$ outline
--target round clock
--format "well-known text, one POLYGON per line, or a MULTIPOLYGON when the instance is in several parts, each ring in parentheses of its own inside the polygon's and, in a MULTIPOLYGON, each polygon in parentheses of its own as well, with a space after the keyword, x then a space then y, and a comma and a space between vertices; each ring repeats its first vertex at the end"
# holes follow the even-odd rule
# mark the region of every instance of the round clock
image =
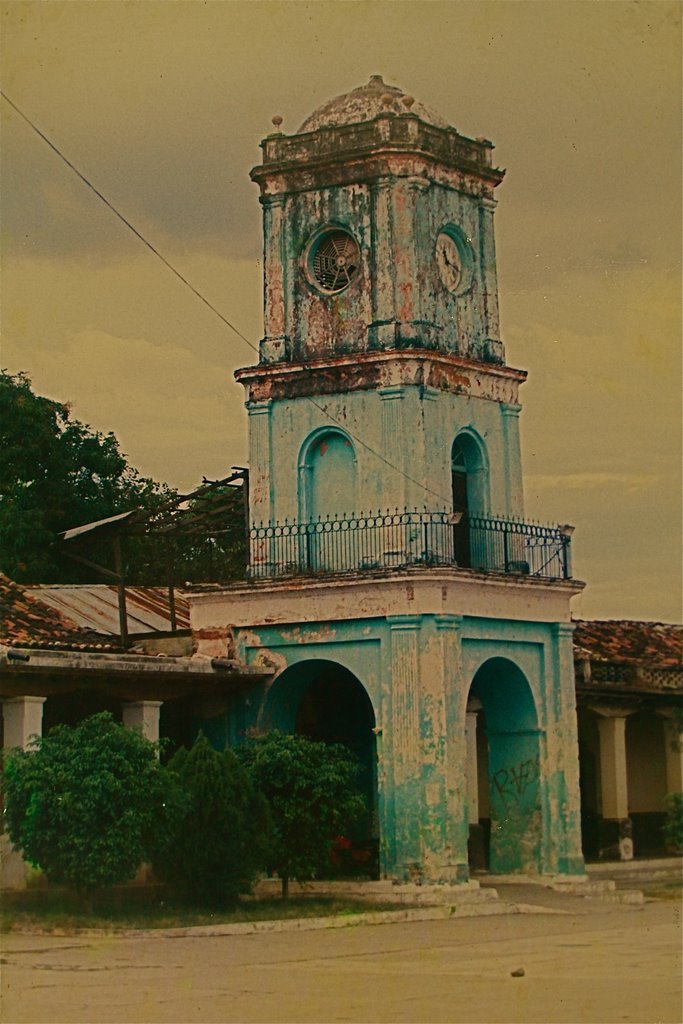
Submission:
POLYGON ((358 273, 360 266, 360 250, 356 239, 348 232, 341 228, 331 227, 322 229, 314 235, 308 244, 305 259, 306 270, 310 281, 320 290, 328 294, 335 294, 345 289, 358 273))
POLYGON ((459 230, 453 226, 448 226, 440 231, 436 239, 435 254, 440 276, 445 287, 453 294, 459 294, 465 291, 470 286, 472 278, 473 259, 469 243, 459 230))

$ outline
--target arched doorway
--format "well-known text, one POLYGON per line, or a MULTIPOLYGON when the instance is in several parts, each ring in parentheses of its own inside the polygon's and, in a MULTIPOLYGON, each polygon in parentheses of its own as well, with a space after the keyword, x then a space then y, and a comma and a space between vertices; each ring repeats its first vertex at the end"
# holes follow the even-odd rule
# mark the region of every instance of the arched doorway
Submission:
POLYGON ((341 744, 350 750, 360 764, 358 788, 365 798, 366 812, 351 835, 353 863, 359 873, 378 877, 379 833, 375 713, 365 687, 351 671, 335 662, 317 658, 290 666, 279 675, 270 688, 259 717, 260 730, 278 729, 283 732, 301 734, 320 742, 341 744))
POLYGON ((479 825, 487 841, 486 861, 492 873, 536 872, 540 869, 542 828, 540 773, 540 750, 538 720, 533 695, 525 675, 514 663, 504 658, 492 658, 485 662, 475 674, 470 691, 468 706, 481 708, 477 715, 477 757, 474 765, 471 759, 467 770, 479 773, 480 813, 479 825))
POLYGON ((476 564, 477 553, 473 550, 471 532, 470 515, 484 513, 487 503, 486 491, 487 477, 484 452, 480 443, 469 433, 460 433, 453 442, 451 470, 452 479, 453 511, 460 514, 460 521, 454 528, 454 553, 457 564, 463 567, 470 567, 476 564))

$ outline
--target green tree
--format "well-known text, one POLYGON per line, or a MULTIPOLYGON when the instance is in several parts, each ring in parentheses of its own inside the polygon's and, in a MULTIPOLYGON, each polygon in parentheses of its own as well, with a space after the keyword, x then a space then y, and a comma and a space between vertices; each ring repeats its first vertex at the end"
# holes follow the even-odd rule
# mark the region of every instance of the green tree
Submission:
POLYGON ((155 872, 161 879, 173 885, 190 901, 206 905, 233 905, 240 893, 248 890, 265 857, 268 834, 268 810, 265 800, 256 793, 247 773, 230 749, 219 754, 201 732, 190 751, 182 747, 171 760, 167 769, 170 780, 163 824, 158 835, 152 860, 155 872))
POLYGON ((288 897, 290 879, 302 881, 316 877, 329 868, 333 839, 350 829, 365 810, 365 800, 356 787, 360 767, 346 747, 313 741, 302 735, 288 735, 272 732, 264 736, 254 738, 238 752, 253 779, 255 788, 267 798, 272 819, 271 864, 282 880, 282 896, 288 897))
MULTIPOLYGON (((12 375, 2 371, 0 375, 0 545, 1 569, 19 582, 79 582, 84 580, 83 570, 61 558, 55 544, 57 534, 70 528, 137 508, 154 509, 173 493, 168 488, 140 475, 127 462, 113 433, 97 433, 71 416, 69 406, 34 394, 29 378, 23 373, 12 375)), ((133 553, 142 566, 152 561, 157 578, 164 579, 163 571, 157 568, 159 556, 139 545, 133 553)), ((90 583, 92 572, 85 577, 90 583)))
POLYGON ((107 711, 90 717, 74 727, 60 725, 35 740, 33 749, 7 752, 4 773, 6 827, 11 840, 29 862, 43 870, 50 880, 76 889, 88 909, 95 889, 133 878, 140 864, 147 860, 164 802, 164 774, 158 762, 157 746, 135 732, 116 723, 107 711))

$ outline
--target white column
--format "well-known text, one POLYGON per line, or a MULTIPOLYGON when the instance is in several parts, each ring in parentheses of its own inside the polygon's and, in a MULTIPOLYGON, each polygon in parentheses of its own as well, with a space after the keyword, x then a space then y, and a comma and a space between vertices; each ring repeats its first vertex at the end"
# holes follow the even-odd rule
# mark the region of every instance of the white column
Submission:
POLYGON ((160 708, 163 702, 144 700, 123 705, 123 723, 125 727, 138 731, 144 737, 153 742, 157 742, 159 738, 159 728, 160 708))
POLYGON ((479 820, 478 763, 477 758, 477 723, 478 713, 469 703, 466 715, 467 772, 468 813, 470 825, 479 825, 479 820))
POLYGON ((29 745, 32 736, 42 736, 42 728, 43 708, 46 698, 39 696, 19 696, 21 697, 4 698, 3 703, 4 747, 8 748, 19 747, 25 750, 29 745))
POLYGON ((600 709, 598 722, 600 758, 601 800, 602 817, 609 819, 623 819, 628 817, 628 796, 625 734, 626 716, 622 711, 610 711, 606 709, 600 709))

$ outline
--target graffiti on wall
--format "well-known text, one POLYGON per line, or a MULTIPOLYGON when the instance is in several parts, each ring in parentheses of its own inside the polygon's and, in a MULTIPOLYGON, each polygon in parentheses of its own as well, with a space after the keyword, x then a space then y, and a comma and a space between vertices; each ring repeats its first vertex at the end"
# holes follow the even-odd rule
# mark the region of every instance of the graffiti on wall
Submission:
POLYGON ((495 791, 505 804, 519 803, 530 788, 536 784, 540 777, 540 759, 538 755, 534 758, 528 759, 506 768, 501 768, 492 775, 492 783, 495 791))

